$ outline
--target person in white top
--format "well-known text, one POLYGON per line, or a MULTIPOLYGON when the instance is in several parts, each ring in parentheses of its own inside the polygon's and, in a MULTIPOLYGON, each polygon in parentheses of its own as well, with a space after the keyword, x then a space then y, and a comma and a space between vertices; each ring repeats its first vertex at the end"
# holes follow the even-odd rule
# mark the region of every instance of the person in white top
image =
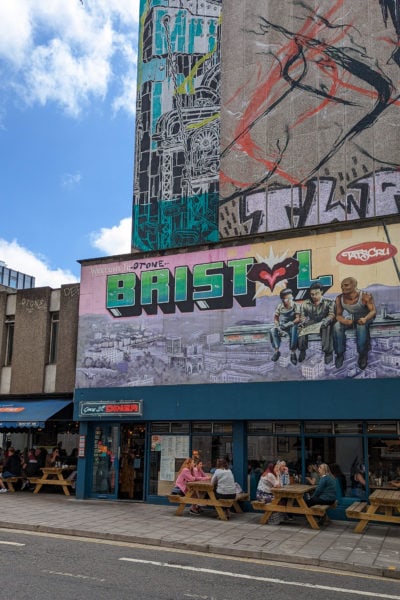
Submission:
POLYGON ((256 499, 261 502, 268 503, 272 502, 273 496, 273 488, 282 487, 280 481, 276 466, 274 463, 270 462, 262 474, 259 480, 256 493, 256 499))
MULTIPOLYGON (((229 468, 227 461, 224 459, 218 459, 217 462, 216 469, 212 477, 211 482, 214 486, 216 490, 215 495, 217 499, 236 499, 236 491, 234 477, 232 472, 229 468)), ((230 516, 229 510, 227 507, 225 510, 228 520, 230 516)))

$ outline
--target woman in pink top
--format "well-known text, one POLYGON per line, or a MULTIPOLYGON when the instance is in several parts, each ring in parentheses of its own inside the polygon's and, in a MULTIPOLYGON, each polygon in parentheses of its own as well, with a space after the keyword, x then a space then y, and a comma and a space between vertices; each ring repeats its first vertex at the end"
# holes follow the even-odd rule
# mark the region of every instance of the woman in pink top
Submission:
POLYGON ((203 469, 203 463, 201 459, 197 457, 193 459, 194 465, 193 471, 195 476, 207 480, 211 478, 211 476, 206 474, 203 469))
MULTIPOLYGON (((187 483, 194 481, 200 481, 210 479, 205 476, 199 476, 194 473, 194 462, 192 458, 186 458, 183 463, 178 473, 177 480, 176 478, 175 486, 179 488, 185 496, 187 489, 187 483)), ((196 515, 200 513, 200 508, 196 505, 192 505, 190 508, 190 513, 196 515)))

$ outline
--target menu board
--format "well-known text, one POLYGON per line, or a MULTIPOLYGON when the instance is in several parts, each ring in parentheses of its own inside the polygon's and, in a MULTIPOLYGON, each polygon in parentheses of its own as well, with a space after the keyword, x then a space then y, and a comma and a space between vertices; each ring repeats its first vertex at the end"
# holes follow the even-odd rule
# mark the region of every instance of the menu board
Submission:
POLYGON ((155 445, 152 439, 152 446, 157 451, 161 451, 160 462, 160 474, 159 479, 166 481, 174 481, 176 476, 177 466, 177 458, 179 463, 189 456, 189 436, 156 436, 157 438, 155 445))

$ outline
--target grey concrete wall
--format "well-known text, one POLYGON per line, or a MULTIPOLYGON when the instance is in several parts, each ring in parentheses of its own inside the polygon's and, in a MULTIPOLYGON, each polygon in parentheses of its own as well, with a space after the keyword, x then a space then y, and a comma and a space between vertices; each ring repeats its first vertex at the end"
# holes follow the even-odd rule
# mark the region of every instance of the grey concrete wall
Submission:
POLYGON ((222 78, 220 207, 219 230, 222 238, 380 216, 400 213, 400 133, 399 80, 400 52, 397 47, 400 30, 400 17, 385 11, 390 1, 364 0, 322 0, 310 3, 300 3, 293 0, 224 0, 222 34, 222 78))
POLYGON ((61 286, 60 301, 60 315, 56 381, 56 392, 68 392, 73 391, 75 383, 75 375, 76 359, 78 324, 79 298, 79 284, 70 284, 61 286))

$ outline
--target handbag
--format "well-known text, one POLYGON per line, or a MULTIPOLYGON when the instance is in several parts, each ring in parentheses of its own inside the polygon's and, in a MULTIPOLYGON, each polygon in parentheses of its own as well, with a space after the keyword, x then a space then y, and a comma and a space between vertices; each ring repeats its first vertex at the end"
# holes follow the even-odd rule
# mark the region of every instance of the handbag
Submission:
POLYGON ((171 495, 181 495, 182 493, 181 489, 179 487, 175 486, 171 491, 171 495))

